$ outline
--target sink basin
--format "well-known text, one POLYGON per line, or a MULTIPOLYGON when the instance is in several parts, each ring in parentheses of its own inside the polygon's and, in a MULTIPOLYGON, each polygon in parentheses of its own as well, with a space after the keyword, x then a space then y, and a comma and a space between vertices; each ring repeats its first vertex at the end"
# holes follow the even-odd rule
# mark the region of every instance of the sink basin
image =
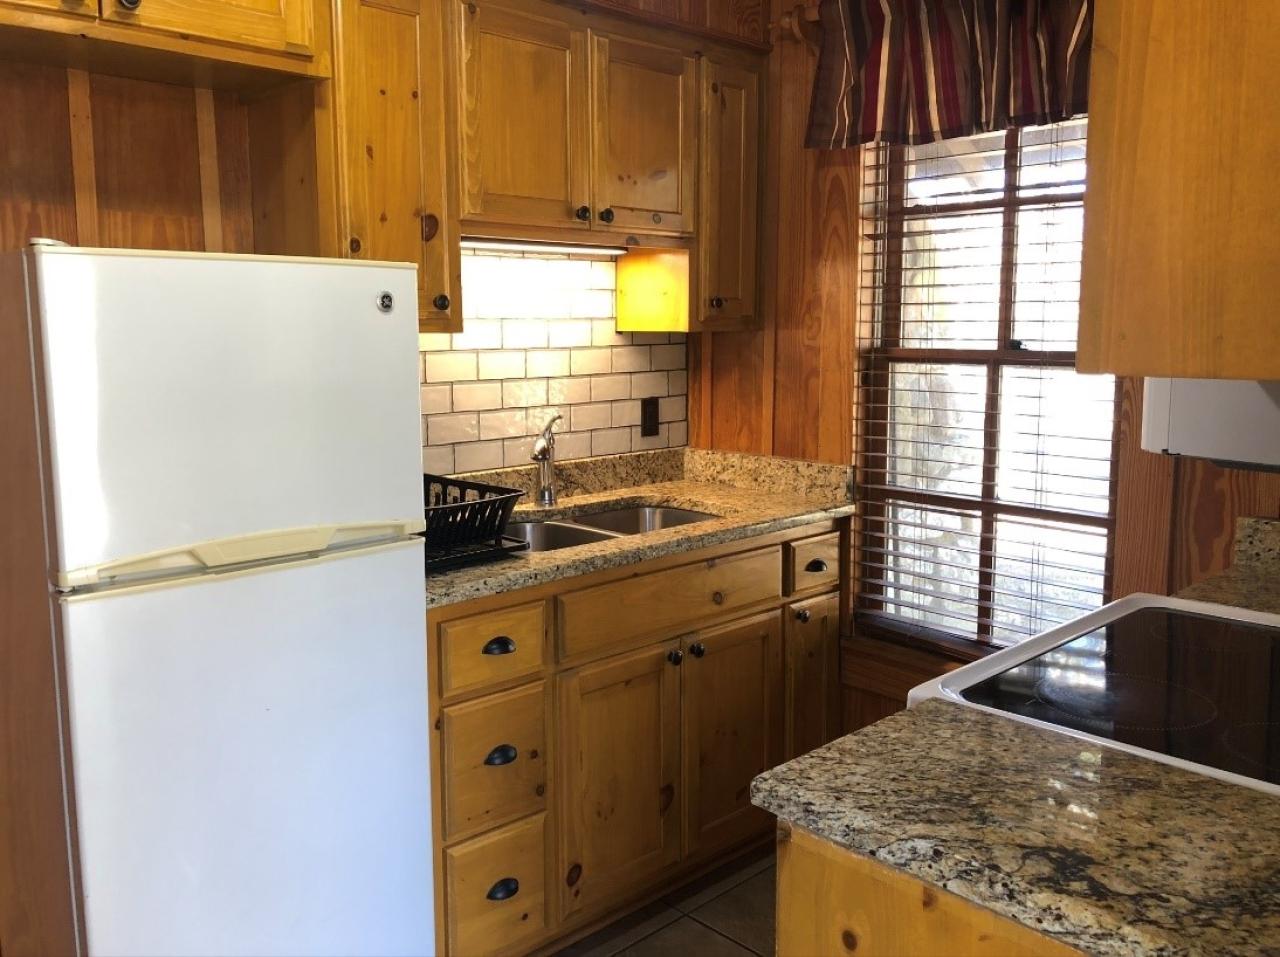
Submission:
POLYGON ((718 518, 719 516, 703 512, 671 507, 630 507, 576 516, 574 520, 577 524, 627 535, 636 534, 718 518))
POLYGON ((505 535, 528 542, 532 552, 545 552, 608 540, 619 536, 608 531, 562 522, 514 522, 507 525, 505 535))

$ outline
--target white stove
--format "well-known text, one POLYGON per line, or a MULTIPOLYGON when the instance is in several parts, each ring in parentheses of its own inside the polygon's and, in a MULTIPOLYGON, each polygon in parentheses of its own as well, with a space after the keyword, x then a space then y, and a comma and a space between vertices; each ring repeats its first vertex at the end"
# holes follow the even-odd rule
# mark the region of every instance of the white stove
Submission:
POLYGON ((1280 616, 1198 601, 1140 594, 1126 597, 1089 614, 912 689, 907 705, 940 698, 1280 796, 1280 616))

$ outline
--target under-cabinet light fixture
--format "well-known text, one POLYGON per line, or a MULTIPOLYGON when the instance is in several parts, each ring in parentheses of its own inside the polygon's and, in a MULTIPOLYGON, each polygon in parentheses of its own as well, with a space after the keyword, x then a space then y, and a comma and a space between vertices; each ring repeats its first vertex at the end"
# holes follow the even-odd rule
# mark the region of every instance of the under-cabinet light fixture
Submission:
POLYGON ((487 252, 527 253, 554 255, 583 255, 617 257, 627 254, 628 250, 622 247, 559 244, 532 242, 513 242, 498 240, 464 239, 460 243, 462 249, 487 252))
POLYGON ((688 332, 690 327, 690 273, 689 250, 681 248, 636 248, 618 263, 616 277, 617 309, 617 328, 619 332, 688 332))

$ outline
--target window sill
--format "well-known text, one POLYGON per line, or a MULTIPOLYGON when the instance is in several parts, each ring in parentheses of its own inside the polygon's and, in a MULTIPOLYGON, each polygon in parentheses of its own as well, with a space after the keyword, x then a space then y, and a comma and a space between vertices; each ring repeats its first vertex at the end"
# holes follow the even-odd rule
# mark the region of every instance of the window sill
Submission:
POLYGON ((856 636, 884 641, 888 643, 931 653, 952 661, 967 663, 981 659, 1001 649, 1001 646, 956 637, 925 626, 909 623, 882 613, 870 611, 855 611, 853 629, 856 636))

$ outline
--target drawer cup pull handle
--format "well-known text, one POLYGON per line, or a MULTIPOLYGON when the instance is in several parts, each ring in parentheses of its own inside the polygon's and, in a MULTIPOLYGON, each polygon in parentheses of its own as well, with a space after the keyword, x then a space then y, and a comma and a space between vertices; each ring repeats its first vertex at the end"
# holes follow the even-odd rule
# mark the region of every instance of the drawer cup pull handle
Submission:
POLYGON ((507 765, 515 761, 518 756, 518 752, 516 748, 509 744, 503 744, 493 748, 486 757, 483 762, 485 766, 495 767, 507 765))
POLYGON ((828 571, 828 564, 824 559, 818 558, 814 558, 807 563, 805 567, 805 571, 811 573, 821 573, 828 571))
POLYGON ((513 877, 507 877, 496 882, 488 891, 486 898, 491 901, 504 901, 515 897, 519 891, 519 881, 513 877))
POLYGON ((491 638, 483 647, 481 653, 485 655, 493 656, 510 654, 516 652, 516 642, 510 637, 504 635, 491 638))

